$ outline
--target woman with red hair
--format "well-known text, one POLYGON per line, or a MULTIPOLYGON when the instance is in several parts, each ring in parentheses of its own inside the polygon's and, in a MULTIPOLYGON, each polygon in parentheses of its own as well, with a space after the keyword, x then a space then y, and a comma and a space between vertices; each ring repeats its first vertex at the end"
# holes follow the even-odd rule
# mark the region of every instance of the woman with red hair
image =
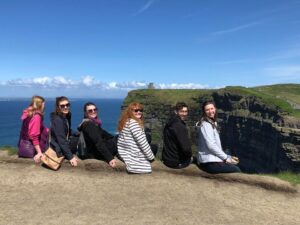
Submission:
POLYGON ((135 102, 129 104, 127 108, 122 112, 121 117, 119 121, 118 128, 119 133, 117 147, 118 145, 118 152, 120 156, 123 160, 126 165, 127 172, 136 174, 147 173, 151 173, 152 171, 151 164, 154 160, 154 155, 148 142, 146 136, 144 129, 143 108, 142 104, 135 102))

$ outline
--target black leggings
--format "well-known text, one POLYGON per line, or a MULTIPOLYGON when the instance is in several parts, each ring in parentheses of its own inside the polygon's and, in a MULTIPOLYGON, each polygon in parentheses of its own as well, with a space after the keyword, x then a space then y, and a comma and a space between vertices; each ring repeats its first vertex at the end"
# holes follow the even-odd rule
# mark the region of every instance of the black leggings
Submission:
POLYGON ((230 173, 241 172, 240 168, 237 166, 232 164, 228 164, 223 162, 211 162, 207 163, 201 163, 199 167, 204 171, 208 173, 214 174, 221 173, 230 173))

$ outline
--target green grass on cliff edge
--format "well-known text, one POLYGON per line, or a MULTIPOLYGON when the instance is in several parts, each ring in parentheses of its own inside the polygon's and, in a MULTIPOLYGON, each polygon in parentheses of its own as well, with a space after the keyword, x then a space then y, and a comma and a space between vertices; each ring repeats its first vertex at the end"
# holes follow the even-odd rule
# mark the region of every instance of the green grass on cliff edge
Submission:
POLYGON ((285 172, 281 172, 276 174, 268 174, 268 176, 271 176, 276 177, 282 180, 284 180, 296 185, 296 184, 300 184, 300 173, 296 173, 288 171, 283 171, 285 172))
POLYGON ((279 84, 277 85, 261 86, 250 88, 239 86, 229 86, 225 88, 219 89, 151 89, 146 89, 136 90, 129 92, 126 98, 124 103, 127 104, 134 101, 144 102, 153 102, 172 105, 179 101, 184 101, 188 104, 192 106, 197 104, 196 100, 200 97, 207 96, 211 96, 213 92, 221 93, 228 92, 235 94, 246 96, 255 96, 259 98, 268 106, 273 107, 277 107, 281 113, 290 115, 300 118, 300 84, 279 84))
POLYGON ((16 155, 17 153, 17 149, 18 148, 7 145, 3 145, 5 146, 1 146, 0 149, 8 152, 9 155, 16 155))

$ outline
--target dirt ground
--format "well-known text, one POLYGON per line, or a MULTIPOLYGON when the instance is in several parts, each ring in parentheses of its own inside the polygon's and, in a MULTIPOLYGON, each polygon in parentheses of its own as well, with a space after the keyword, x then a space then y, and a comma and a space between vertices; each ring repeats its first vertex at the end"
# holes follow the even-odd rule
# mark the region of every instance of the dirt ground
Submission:
POLYGON ((211 225, 218 224, 265 224, 300 225, 300 201, 299 186, 293 186, 288 183, 275 178, 253 175, 239 174, 221 175, 215 176, 206 174, 193 165, 186 169, 178 170, 167 169, 159 162, 153 162, 153 173, 148 175, 130 175, 126 173, 124 165, 119 161, 117 170, 112 170, 103 162, 92 160, 81 161, 79 168, 73 168, 66 162, 59 171, 55 172, 34 164, 32 160, 19 159, 15 157, 9 157, 1 153, 0 158, 0 224, 10 225, 19 224, 41 224, 50 225, 62 224, 83 225, 106 224, 132 224, 136 225, 143 224, 178 224, 182 225, 189 224, 207 224, 211 225))

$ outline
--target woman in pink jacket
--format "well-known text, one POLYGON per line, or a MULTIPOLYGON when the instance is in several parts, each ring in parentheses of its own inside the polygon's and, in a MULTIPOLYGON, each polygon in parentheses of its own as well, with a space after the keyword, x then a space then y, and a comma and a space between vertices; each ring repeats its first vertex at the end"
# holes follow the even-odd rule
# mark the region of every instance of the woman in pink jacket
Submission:
POLYGON ((40 96, 33 96, 29 107, 24 110, 21 118, 22 120, 22 124, 18 146, 18 153, 19 157, 29 158, 33 158, 36 163, 39 163, 43 152, 45 151, 47 138, 48 138, 48 128, 45 127, 43 123, 43 119, 45 104, 45 99, 40 96))

